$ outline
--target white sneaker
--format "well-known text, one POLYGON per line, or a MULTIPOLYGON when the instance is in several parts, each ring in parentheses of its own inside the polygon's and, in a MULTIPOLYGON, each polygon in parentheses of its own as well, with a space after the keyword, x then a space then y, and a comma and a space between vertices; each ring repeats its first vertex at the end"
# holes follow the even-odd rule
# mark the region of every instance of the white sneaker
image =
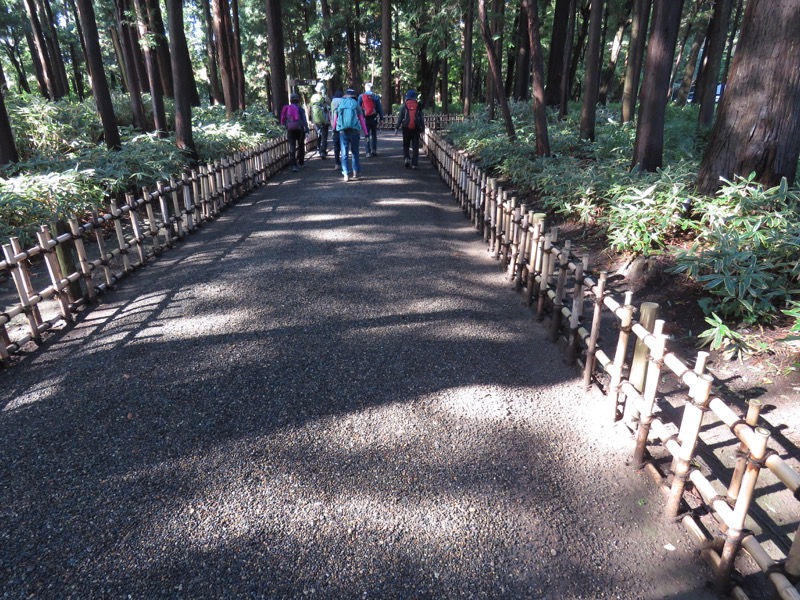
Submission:
POLYGON ((372 155, 371 154, 370 152, 366 152, 366 158, 368 158, 372 155))
POLYGON ((350 178, 349 179, 349 174, 345 173, 343 175, 344 182, 348 182, 350 178))

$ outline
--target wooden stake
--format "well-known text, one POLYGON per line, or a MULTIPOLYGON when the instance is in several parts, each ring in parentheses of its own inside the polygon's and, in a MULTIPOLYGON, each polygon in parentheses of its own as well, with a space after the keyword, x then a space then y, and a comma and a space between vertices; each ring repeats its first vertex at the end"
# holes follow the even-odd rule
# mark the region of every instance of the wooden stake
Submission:
POLYGON ((618 408, 620 401, 620 386, 622 379, 622 373, 627 353, 627 349, 631 325, 633 318, 632 292, 625 292, 625 297, 620 318, 620 329, 617 346, 613 362, 609 395, 613 408, 612 417, 615 422, 619 419, 618 408))
MULTIPOLYGON (((584 367, 583 380, 584 389, 588 392, 593 375, 596 356, 596 348, 600 330, 603 303, 604 299, 607 275, 607 271, 600 271, 599 278, 596 288, 592 290, 594 294, 594 306, 590 336, 587 343, 586 360, 584 367)), ((616 399, 615 401, 615 414, 616 412, 616 399)))
POLYGON ((652 364, 648 366, 638 430, 636 448, 634 455, 634 463, 639 469, 644 462, 644 458, 648 436, 653 417, 653 412, 665 349, 666 339, 662 332, 664 324, 664 320, 657 320, 654 329, 655 342, 651 355, 652 364))
MULTIPOLYGON (((628 379, 638 391, 642 391, 644 386, 649 350, 645 343, 637 337, 634 346, 634 354, 628 379)), ((659 313, 659 304, 651 302, 643 302, 640 307, 640 316, 639 321, 648 332, 652 332, 654 325, 659 313)))
MULTIPOLYGON (((727 493, 729 498, 736 500, 738 496, 747 461, 746 455, 747 447, 745 443, 740 441, 737 451, 737 458, 729 487, 727 493)), ((748 403, 748 408, 745 421, 750 426, 755 428, 758 424, 762 403, 760 399, 751 399, 748 403)))

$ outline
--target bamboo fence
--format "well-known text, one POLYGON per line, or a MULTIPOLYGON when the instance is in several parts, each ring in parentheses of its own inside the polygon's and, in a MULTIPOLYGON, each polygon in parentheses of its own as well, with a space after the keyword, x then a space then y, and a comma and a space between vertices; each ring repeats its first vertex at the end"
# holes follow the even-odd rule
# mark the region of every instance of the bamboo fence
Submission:
POLYGON ((521 292, 539 321, 546 321, 551 342, 562 342, 567 362, 581 367, 585 388, 596 382, 606 391, 609 419, 621 420, 635 432, 634 467, 648 469, 667 494, 665 513, 683 523, 703 547, 703 553, 713 566, 718 589, 746 599, 743 590, 730 584, 735 560, 743 549, 770 580, 780 598, 800 600, 800 594, 793 584, 800 576, 800 531, 792 540, 780 540, 780 546, 790 549, 785 554, 774 548, 771 555, 746 525, 759 489, 759 475, 767 468, 796 500, 800 500, 800 475, 774 450, 768 448, 770 431, 759 425, 759 402, 751 402, 748 415, 742 419, 723 399, 711 397, 712 377, 704 371, 708 354, 699 352, 692 368, 667 348, 664 321, 657 318, 657 305, 642 305, 640 321, 635 320, 631 292, 620 301, 607 292, 605 271, 594 277, 588 272, 588 257, 574 255, 569 240, 560 241, 557 227, 545 228, 545 214, 532 212, 496 179, 486 174, 464 151, 454 148, 436 131, 425 131, 424 140, 430 160, 452 192, 464 214, 488 246, 489 254, 500 262, 514 288, 521 292), (701 428, 710 421, 710 412, 730 429, 731 443, 738 443, 737 460, 731 476, 724 470, 704 473, 700 466, 701 428), (672 374, 677 380, 680 392, 685 398, 680 424, 664 422, 657 412, 661 377, 672 374), (599 346, 601 327, 605 335, 616 329, 616 348, 610 353, 599 346), (656 441, 670 452, 672 463, 663 471, 658 467, 656 441), (705 511, 714 515, 717 534, 712 533, 695 517, 705 511))

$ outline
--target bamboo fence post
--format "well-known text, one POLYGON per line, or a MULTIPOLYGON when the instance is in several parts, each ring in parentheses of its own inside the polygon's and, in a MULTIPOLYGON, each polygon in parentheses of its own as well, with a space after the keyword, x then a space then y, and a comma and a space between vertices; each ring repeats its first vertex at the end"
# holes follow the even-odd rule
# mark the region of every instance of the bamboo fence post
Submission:
MULTIPOLYGON (((136 208, 137 204, 134 194, 126 193, 126 200, 129 210, 129 216, 134 235, 133 241, 136 245, 140 260, 138 264, 144 264, 146 255, 144 248, 144 235, 136 208)), ((152 219, 149 227, 152 228, 152 219)))
POLYGON ((172 222, 163 182, 159 181, 157 184, 157 194, 159 202, 159 207, 161 212, 164 231, 165 242, 165 246, 172 247, 174 244, 172 237, 172 222))
MULTIPOLYGON (((740 489, 747 462, 747 446, 742 442, 740 442, 736 453, 737 457, 730 484, 727 491, 727 496, 733 500, 737 499, 740 489)), ((751 399, 748 403, 748 408, 745 421, 748 425, 754 428, 758 425, 762 403, 760 399, 751 399)))
POLYGON ((516 266, 520 251, 520 247, 522 239, 522 234, 525 209, 524 205, 516 206, 517 198, 511 198, 514 205, 514 212, 512 216, 512 233, 510 239, 509 257, 506 272, 512 281, 516 281, 516 266))
POLYGON ((744 526, 765 455, 770 433, 767 429, 757 426, 752 437, 750 451, 738 498, 734 506, 729 527, 725 535, 725 540, 718 565, 716 581, 718 590, 723 591, 728 587, 735 560, 745 534, 744 526))
MULTIPOLYGON (((76 266, 73 254, 74 248, 73 240, 71 239, 55 246, 55 255, 59 263, 61 271, 68 274, 79 271, 76 266)), ((70 301, 75 302, 83 296, 79 281, 75 280, 74 282, 70 282, 66 291, 70 301)), ((56 237, 69 233, 68 227, 65 221, 61 219, 57 219, 53 224, 53 229, 56 233, 56 237)))
POLYGON ((571 240, 565 240, 562 252, 557 255, 559 266, 559 272, 557 280, 555 296, 553 300, 552 315, 550 325, 550 342, 557 342, 562 323, 562 311, 570 256, 571 244, 571 240))
POLYGON ((193 198, 197 198, 193 194, 194 187, 189 173, 184 171, 181 178, 183 191, 183 200, 184 210, 186 211, 187 227, 188 231, 193 231, 197 226, 201 219, 200 207, 193 198))
POLYGON ((542 266, 539 284, 536 320, 540 322, 543 320, 549 287, 549 283, 554 267, 554 255, 552 249, 552 232, 547 232, 544 237, 544 243, 542 251, 542 266))
MULTIPOLYGON (((698 376, 702 376, 704 373, 709 353, 704 351, 699 351, 695 360, 695 366, 693 370, 698 376)), ((670 472, 674 473, 677 466, 678 456, 673 456, 670 468, 670 472)), ((684 442, 684 432, 680 429, 678 435, 677 440, 680 445, 684 442)), ((688 392, 689 399, 693 398, 693 389, 691 386, 688 392)))
POLYGON ((695 451, 704 416, 708 409, 712 382, 712 376, 705 374, 697 378, 693 387, 692 401, 686 403, 680 428, 682 432, 679 451, 676 457, 677 463, 675 467, 668 500, 665 511, 669 518, 677 517, 691 464, 695 451))
POLYGON ((490 236, 490 206, 491 192, 487 175, 483 172, 480 172, 479 209, 477 217, 480 225, 480 231, 484 239, 484 243, 488 243, 490 236))
POLYGON ((93 282, 92 275, 92 271, 81 233, 81 228, 77 218, 72 218, 69 222, 70 231, 74 241, 79 263, 80 272, 83 279, 87 297, 90 302, 96 301, 96 293, 93 282))
POLYGON ((531 307, 537 290, 536 278, 541 268, 541 263, 543 251, 544 238, 541 233, 542 231, 542 222, 536 220, 536 215, 534 215, 534 219, 532 223, 533 230, 531 238, 531 252, 529 257, 525 296, 526 306, 531 307))
POLYGON ((566 359, 567 364, 572 365, 576 364, 579 351, 580 339, 579 330, 583 315, 583 293, 584 279, 583 274, 588 262, 588 257, 583 254, 581 262, 576 263, 575 276, 575 283, 573 291, 572 306, 570 317, 570 328, 566 359))
MULTIPOLYGON (((107 250, 102 225, 105 221, 99 215, 97 211, 93 211, 93 217, 92 221, 94 226, 95 239, 100 255, 100 263, 103 267, 103 271, 106 284, 110 288, 113 284, 113 274, 109 264, 109 260, 113 255, 107 250)), ((111 202, 112 215, 115 208, 115 202, 111 202)))
POLYGON ((527 212, 523 210, 524 214, 520 228, 520 234, 521 238, 518 243, 513 266, 512 279, 514 283, 514 289, 518 292, 521 290, 523 281, 523 273, 528 255, 530 251, 531 229, 531 222, 532 212, 527 212))
POLYGON ((70 297, 67 291, 70 282, 64 276, 58 259, 55 255, 54 248, 57 244, 55 244, 48 226, 42 225, 37 235, 38 243, 42 250, 45 262, 52 286, 56 292, 56 295, 62 317, 68 322, 72 322, 74 318, 70 309, 70 297))
POLYGON ((798 528, 784 564, 784 568, 787 575, 795 581, 800 580, 800 528, 798 528))
POLYGON ((653 412, 665 349, 666 337, 663 333, 664 320, 657 320, 654 329, 655 343, 651 355, 652 364, 648 366, 643 396, 642 405, 637 433, 637 439, 634 457, 634 463, 638 469, 644 464, 644 457, 649 433, 653 418, 653 412))
POLYGON ((593 301, 594 305, 591 330, 587 344, 586 357, 583 374, 583 380, 584 390, 588 391, 590 387, 593 374, 596 357, 596 348, 599 337, 602 313, 607 275, 607 271, 601 271, 599 275, 596 291, 592 290, 594 297, 593 301))
POLYGON ((111 213, 114 221, 114 225, 120 256, 122 257, 123 265, 123 271, 127 273, 132 270, 130 259, 128 252, 130 245, 125 238, 121 220, 123 212, 118 208, 116 200, 111 200, 110 204, 111 208, 111 213))
MULTIPOLYGON (((649 350, 645 342, 637 337, 634 346, 634 352, 628 379, 640 393, 642 392, 645 380, 649 350)), ((654 325, 659 313, 659 304, 652 302, 643 302, 640 307, 640 313, 639 322, 647 331, 652 333, 654 325)))
POLYGON ((176 226, 177 238, 182 239, 186 236, 186 232, 184 229, 188 215, 181 209, 179 197, 179 190, 182 188, 174 178, 170 178, 170 184, 172 205, 172 209, 174 213, 174 221, 176 226))
POLYGON ((22 309, 28 322, 28 328, 34 341, 38 344, 43 339, 39 328, 42 324, 42 316, 36 303, 30 301, 33 294, 33 287, 26 263, 27 259, 17 238, 12 237, 7 244, 3 244, 3 252, 11 274, 11 278, 14 282, 22 309))
MULTIPOLYGON (((158 221, 156 218, 153 203, 155 196, 149 193, 147 189, 142 187, 142 199, 147 217, 148 223, 148 230, 153 246, 153 254, 158 254, 162 247, 160 238, 158 221)), ((133 204, 130 204, 132 220, 139 217, 136 210, 138 203, 134 200, 133 204)))
POLYGON ((30 302, 34 292, 26 262, 27 259, 17 237, 9 239, 9 244, 3 244, 3 251, 15 285, 25 315, 28 322, 31 337, 38 345, 41 341, 41 332, 42 318, 37 304, 30 302))
POLYGON ((629 291, 625 293, 624 302, 620 319, 620 329, 617 346, 612 367, 609 395, 613 409, 612 415, 615 422, 618 420, 618 410, 623 368, 627 352, 627 348, 633 319, 632 292, 629 291))

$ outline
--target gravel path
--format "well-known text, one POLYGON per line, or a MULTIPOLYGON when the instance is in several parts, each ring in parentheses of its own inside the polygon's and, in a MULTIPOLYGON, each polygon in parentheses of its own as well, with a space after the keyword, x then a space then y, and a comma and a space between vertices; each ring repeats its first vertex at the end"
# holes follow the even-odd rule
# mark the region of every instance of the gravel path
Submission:
POLYGON ((380 157, 362 160, 364 180, 344 184, 329 160, 312 159, 298 175, 287 172, 225 212, 222 218, 120 285, 74 326, 0 375, 0 588, 3 598, 673 598, 714 598, 705 586, 710 576, 682 529, 661 519, 663 499, 650 479, 627 466, 632 443, 626 429, 607 425, 607 406, 597 392, 586 393, 488 254, 427 162, 416 171, 403 169, 398 139, 382 137, 380 157))

